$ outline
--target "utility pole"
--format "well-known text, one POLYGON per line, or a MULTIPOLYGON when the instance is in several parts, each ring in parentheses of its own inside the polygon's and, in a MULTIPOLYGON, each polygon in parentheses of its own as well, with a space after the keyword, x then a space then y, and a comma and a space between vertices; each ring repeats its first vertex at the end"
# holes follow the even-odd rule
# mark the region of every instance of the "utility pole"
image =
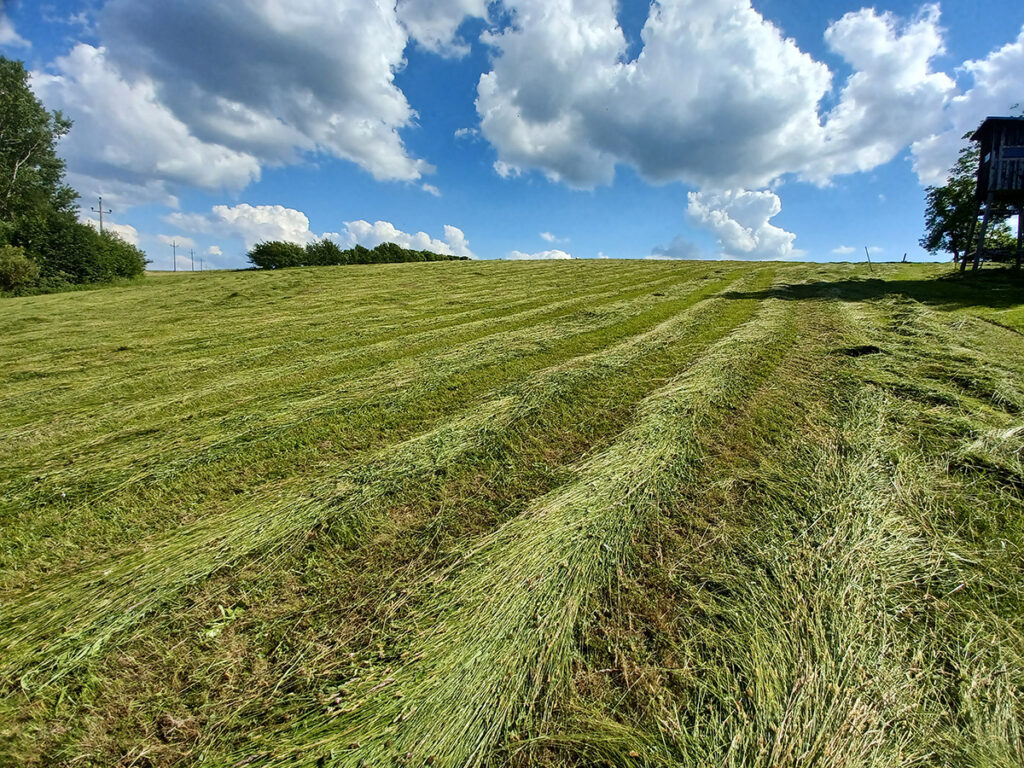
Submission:
POLYGON ((172 246, 173 262, 173 271, 176 272, 176 249, 177 245, 176 241, 172 241, 171 246, 172 246))
POLYGON ((867 260, 869 265, 869 270, 872 274, 873 272, 873 265, 870 258, 870 253, 869 249, 866 245, 865 247, 865 251, 867 256, 867 260))
POLYGON ((98 196, 98 208, 91 208, 91 211, 99 214, 99 230, 102 235, 104 231, 104 224, 103 220, 104 214, 111 214, 113 210, 104 210, 102 196, 98 196))
POLYGON ((195 271, 194 249, 190 249, 190 251, 191 271, 195 271))

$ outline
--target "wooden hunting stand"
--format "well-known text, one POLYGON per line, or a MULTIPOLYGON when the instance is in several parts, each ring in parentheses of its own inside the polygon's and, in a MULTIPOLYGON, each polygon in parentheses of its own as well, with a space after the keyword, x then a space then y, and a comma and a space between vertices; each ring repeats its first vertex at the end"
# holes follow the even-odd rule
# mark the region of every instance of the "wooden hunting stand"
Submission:
MULTIPOLYGON (((979 270, 984 250, 985 235, 994 210, 999 207, 1016 207, 1018 218, 1016 268, 1020 270, 1024 256, 1024 117, 988 117, 972 136, 972 140, 980 143, 980 157, 976 195, 979 210, 984 207, 978 242, 972 270, 979 270)), ((961 271, 966 270, 966 254, 961 264, 961 271)))

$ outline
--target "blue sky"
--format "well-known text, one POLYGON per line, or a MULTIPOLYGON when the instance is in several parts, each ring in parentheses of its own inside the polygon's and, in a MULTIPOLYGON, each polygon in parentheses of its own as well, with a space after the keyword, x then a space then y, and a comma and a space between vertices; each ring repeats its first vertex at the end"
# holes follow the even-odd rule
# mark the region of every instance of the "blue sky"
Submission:
POLYGON ((171 267, 170 239, 194 249, 209 266, 243 267, 246 247, 258 239, 331 237, 344 245, 388 240, 483 258, 524 258, 540 256, 861 259, 867 245, 878 259, 928 259, 920 247, 924 184, 936 182, 955 157, 962 135, 988 114, 1006 114, 1024 99, 1024 5, 1017 0, 861 3, 769 0, 663 0, 653 6, 631 0, 398 0, 271 0, 225 4, 199 0, 154 4, 147 0, 2 3, 0 54, 25 60, 40 98, 74 118, 75 127, 61 148, 86 211, 100 192, 114 212, 107 220, 146 250, 157 269, 171 267))

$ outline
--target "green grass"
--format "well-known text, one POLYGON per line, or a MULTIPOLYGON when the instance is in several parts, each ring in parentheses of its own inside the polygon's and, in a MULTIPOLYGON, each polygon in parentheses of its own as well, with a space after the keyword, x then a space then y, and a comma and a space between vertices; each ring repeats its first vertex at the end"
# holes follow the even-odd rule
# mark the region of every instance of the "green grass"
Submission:
POLYGON ((152 276, 129 287, 3 300, 0 392, 0 765, 587 766, 1015 766, 1024 748, 1024 281, 996 270, 961 277, 940 266, 604 262, 426 264, 152 276))

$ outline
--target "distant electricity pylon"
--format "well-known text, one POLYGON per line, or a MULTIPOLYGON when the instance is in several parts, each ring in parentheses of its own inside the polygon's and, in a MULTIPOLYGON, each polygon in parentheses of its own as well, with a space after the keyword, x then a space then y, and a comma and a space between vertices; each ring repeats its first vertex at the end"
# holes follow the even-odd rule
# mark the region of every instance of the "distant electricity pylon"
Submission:
POLYGON ((99 230, 101 234, 104 232, 104 224, 103 220, 104 214, 111 214, 113 210, 104 210, 102 196, 98 196, 98 208, 91 208, 90 210, 99 214, 99 230))

